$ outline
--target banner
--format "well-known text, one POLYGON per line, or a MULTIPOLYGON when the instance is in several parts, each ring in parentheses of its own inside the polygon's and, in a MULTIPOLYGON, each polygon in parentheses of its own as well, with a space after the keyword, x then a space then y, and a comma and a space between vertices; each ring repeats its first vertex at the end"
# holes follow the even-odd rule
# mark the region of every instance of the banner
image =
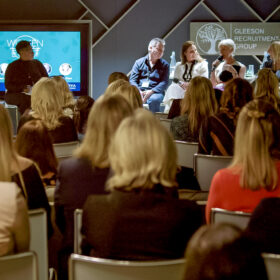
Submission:
POLYGON ((215 22, 211 23, 201 22, 192 22, 190 25, 190 39, 195 42, 198 50, 201 55, 216 55, 219 53, 218 49, 218 45, 221 40, 229 38, 235 42, 236 46, 235 55, 263 55, 268 48, 271 42, 275 40, 280 40, 280 23, 271 23, 249 22, 237 22, 225 23, 215 22))

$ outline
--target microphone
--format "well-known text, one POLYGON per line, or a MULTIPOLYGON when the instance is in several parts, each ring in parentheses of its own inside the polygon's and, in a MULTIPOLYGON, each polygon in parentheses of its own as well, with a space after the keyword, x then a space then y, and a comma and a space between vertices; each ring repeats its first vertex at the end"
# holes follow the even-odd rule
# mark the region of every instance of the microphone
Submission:
POLYGON ((179 86, 182 82, 178 80, 180 79, 176 78, 173 78, 173 80, 172 80, 175 84, 179 84, 179 86))
POLYGON ((221 55, 213 62, 212 66, 212 70, 210 71, 214 71, 217 66, 223 61, 223 56, 221 55))

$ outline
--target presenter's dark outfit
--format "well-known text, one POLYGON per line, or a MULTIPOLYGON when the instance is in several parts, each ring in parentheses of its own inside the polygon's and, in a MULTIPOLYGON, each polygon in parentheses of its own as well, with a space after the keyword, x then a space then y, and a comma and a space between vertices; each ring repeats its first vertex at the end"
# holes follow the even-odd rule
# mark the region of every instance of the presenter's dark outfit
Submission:
POLYGON ((5 86, 7 90, 5 97, 5 101, 9 104, 13 105, 17 105, 21 114, 23 114, 26 109, 30 108, 31 102, 30 95, 23 93, 24 88, 29 85, 32 86, 42 77, 47 77, 48 75, 43 65, 40 61, 36 60, 24 61, 19 59, 9 64, 5 73, 5 86))

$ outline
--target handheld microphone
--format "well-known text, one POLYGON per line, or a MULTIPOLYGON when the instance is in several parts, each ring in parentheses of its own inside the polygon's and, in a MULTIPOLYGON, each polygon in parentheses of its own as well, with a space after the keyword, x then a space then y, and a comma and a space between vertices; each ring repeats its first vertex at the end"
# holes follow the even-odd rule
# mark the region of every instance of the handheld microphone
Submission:
POLYGON ((214 71, 217 66, 223 61, 223 57, 221 54, 214 62, 212 66, 212 70, 210 71, 214 71))

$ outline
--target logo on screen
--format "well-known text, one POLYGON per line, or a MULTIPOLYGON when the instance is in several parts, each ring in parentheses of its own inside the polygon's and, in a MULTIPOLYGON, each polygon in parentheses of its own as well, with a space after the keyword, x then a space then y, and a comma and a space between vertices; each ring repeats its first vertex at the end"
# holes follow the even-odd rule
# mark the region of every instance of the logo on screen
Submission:
POLYGON ((218 24, 214 23, 209 23, 200 27, 198 31, 197 32, 196 39, 196 43, 199 48, 206 54, 211 55, 217 54, 219 52, 216 48, 218 42, 222 40, 227 38, 227 34, 224 28, 218 24))
POLYGON ((31 45, 34 52, 34 57, 38 57, 40 49, 42 48, 44 43, 42 39, 40 42, 40 40, 28 35, 22 35, 13 40, 7 40, 8 47, 10 48, 12 57, 19 58, 19 56, 16 50, 16 46, 18 42, 23 40, 28 41, 29 41, 31 45))

